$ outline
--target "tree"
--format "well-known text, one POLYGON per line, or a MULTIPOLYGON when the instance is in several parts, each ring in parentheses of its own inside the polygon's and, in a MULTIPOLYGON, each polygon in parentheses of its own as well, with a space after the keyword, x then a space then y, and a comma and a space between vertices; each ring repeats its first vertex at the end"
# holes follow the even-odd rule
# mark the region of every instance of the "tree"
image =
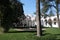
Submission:
POLYGON ((57 15, 58 27, 60 28, 59 16, 58 4, 59 5, 60 4, 60 0, 56 0, 56 3, 57 15))
POLYGON ((37 25, 37 35, 39 38, 42 34, 42 30, 41 23, 41 19, 40 15, 41 17, 40 10, 40 0, 36 0, 36 15, 37 19, 36 17, 37 25))
POLYGON ((58 4, 60 4, 60 0, 46 0, 48 1, 44 0, 41 0, 42 4, 43 2, 44 7, 43 8, 43 12, 46 13, 47 11, 47 9, 48 11, 50 6, 50 10, 52 6, 53 7, 57 10, 57 17, 58 25, 60 28, 59 20, 59 16, 58 11, 59 13, 58 4), (56 5, 56 6, 51 4, 47 5, 49 2, 53 2, 54 1, 56 5))
POLYGON ((7 21, 9 20, 6 19, 8 19, 7 15, 9 16, 9 14, 7 14, 9 12, 8 8, 9 9, 11 8, 9 7, 10 3, 9 0, 0 0, 0 10, 2 15, 3 13, 3 18, 2 16, 1 23, 3 27, 4 25, 3 29, 4 27, 4 32, 7 32, 9 30, 9 25, 7 24, 11 23, 7 21), (6 27, 7 25, 8 27, 6 27))
POLYGON ((1 25, 4 29, 4 32, 8 32, 9 29, 13 26, 13 22, 17 22, 19 20, 16 20, 17 18, 22 16, 23 14, 24 16, 23 12, 24 14, 23 7, 22 3, 17 0, 0 0, 0 10, 2 15, 3 13, 3 16, 1 20, 1 25))
POLYGON ((53 15, 52 10, 50 10, 50 13, 48 15, 49 17, 54 16, 54 13, 53 15))
POLYGON ((50 9, 50 14, 53 14, 52 6, 53 7, 55 8, 55 5, 53 3, 54 0, 41 0, 42 5, 43 3, 42 13, 46 14, 46 11, 47 13, 50 9), (51 2, 51 3, 50 4, 50 2, 51 2))

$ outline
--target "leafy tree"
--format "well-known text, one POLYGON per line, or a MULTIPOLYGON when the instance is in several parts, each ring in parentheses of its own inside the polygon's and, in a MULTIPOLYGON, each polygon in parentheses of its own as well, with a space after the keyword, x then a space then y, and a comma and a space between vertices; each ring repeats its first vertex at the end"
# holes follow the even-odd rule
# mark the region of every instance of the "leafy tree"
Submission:
POLYGON ((8 32, 8 31, 12 26, 13 22, 17 22, 18 21, 17 18, 23 15, 24 15, 23 12, 23 7, 22 3, 17 0, 0 0, 0 8, 1 14, 3 14, 1 21, 1 25, 4 29, 4 32, 8 32))

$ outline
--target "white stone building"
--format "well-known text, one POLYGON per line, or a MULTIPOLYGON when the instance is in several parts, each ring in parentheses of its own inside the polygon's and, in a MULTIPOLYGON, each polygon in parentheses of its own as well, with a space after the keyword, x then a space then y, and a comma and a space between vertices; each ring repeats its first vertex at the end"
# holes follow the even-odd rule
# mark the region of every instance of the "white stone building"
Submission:
POLYGON ((57 27, 58 28, 57 16, 53 16, 49 17, 45 17, 47 18, 42 17, 41 20, 42 25, 45 27, 57 27))
MULTIPOLYGON (((41 25, 43 25, 45 27, 54 27, 58 28, 57 16, 53 16, 44 18, 44 16, 41 16, 41 25)), ((27 26, 34 26, 38 23, 36 23, 36 18, 35 20, 36 16, 26 15, 26 22, 27 26)), ((59 18, 60 20, 60 16, 59 14, 59 18)), ((60 21, 59 20, 59 22, 60 22, 60 21)))

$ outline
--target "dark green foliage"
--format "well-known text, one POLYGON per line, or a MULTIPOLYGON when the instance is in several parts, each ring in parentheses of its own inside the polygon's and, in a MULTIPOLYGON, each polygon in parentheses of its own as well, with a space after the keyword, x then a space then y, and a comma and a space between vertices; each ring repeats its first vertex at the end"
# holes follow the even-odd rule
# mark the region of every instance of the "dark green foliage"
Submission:
MULTIPOLYGON (((2 15, 3 15, 1 19, 1 25, 4 29, 4 32, 7 31, 12 27, 14 21, 15 23, 16 21, 16 19, 21 16, 25 14, 23 14, 24 12, 23 11, 23 7, 22 3, 17 0, 0 0, 0 10, 2 15)), ((17 21, 18 21, 18 20, 17 19, 17 21)))

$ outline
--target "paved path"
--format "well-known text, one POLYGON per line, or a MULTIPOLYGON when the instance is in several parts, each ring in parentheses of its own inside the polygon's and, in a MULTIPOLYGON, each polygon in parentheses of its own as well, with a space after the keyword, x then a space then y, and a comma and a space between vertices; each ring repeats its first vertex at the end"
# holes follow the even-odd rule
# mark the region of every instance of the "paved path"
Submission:
MULTIPOLYGON (((13 30, 22 31, 36 31, 36 28, 26 28, 22 29, 15 29, 13 30)), ((43 29, 41 30, 45 30, 47 29, 43 29)))

